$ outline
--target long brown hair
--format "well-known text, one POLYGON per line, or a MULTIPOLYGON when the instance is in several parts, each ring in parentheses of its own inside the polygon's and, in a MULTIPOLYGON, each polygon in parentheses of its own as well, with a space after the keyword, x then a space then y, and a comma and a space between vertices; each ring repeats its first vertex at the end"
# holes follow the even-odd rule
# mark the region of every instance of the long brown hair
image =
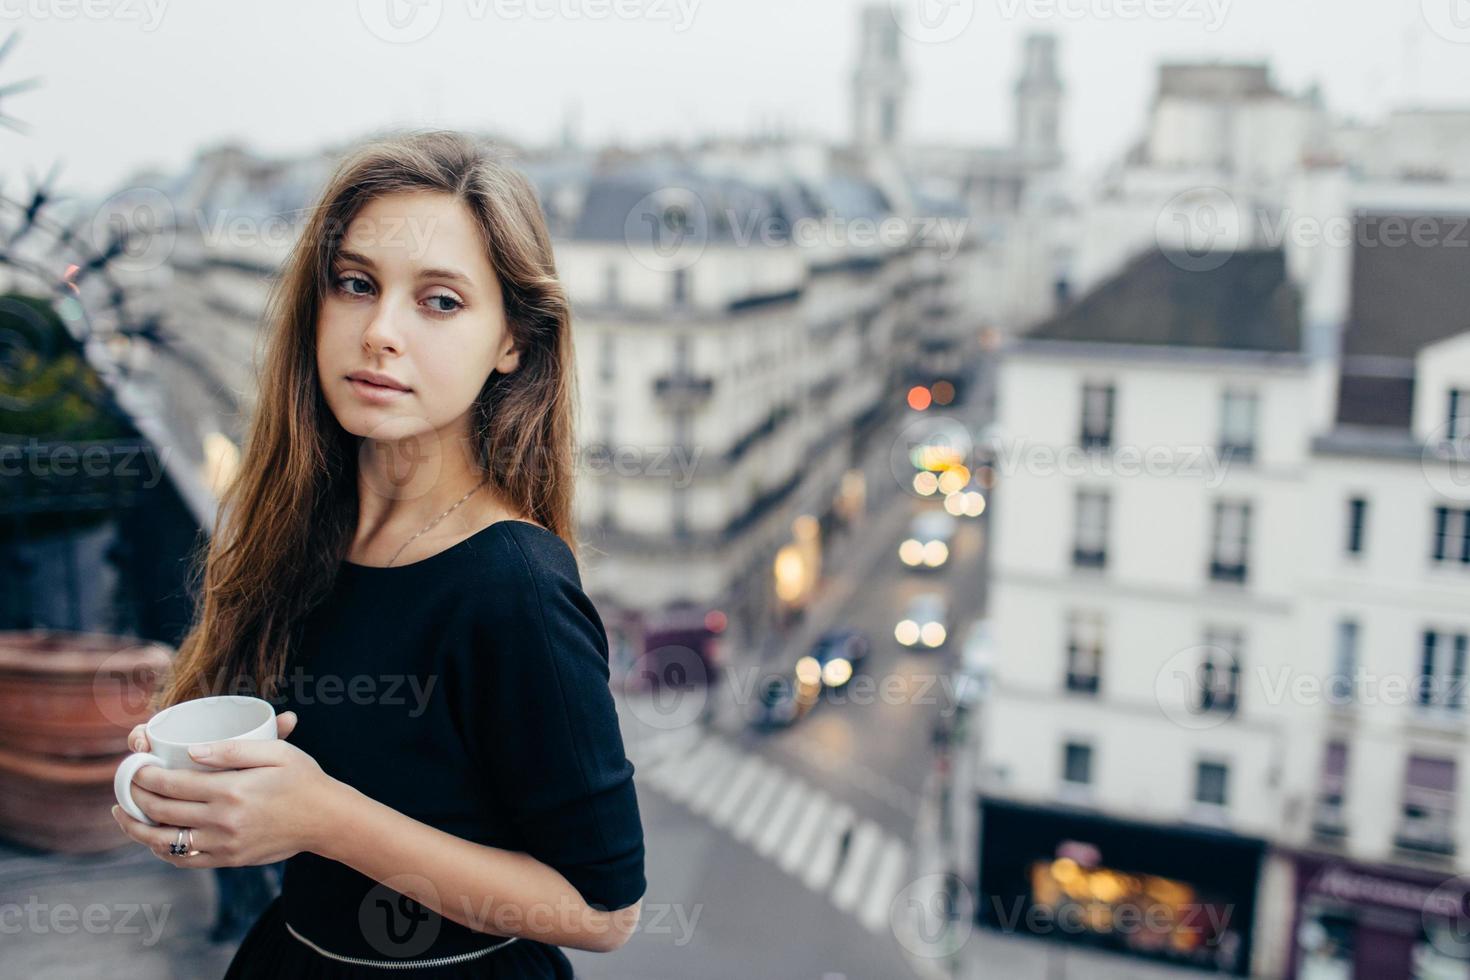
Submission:
POLYGON ((552 246, 535 192, 527 179, 497 150, 453 131, 419 131, 386 135, 361 145, 345 155, 311 210, 272 290, 263 319, 264 348, 257 402, 235 479, 221 493, 213 534, 190 567, 196 602, 194 619, 153 707, 213 694, 248 693, 270 698, 284 673, 286 659, 305 616, 328 592, 356 531, 358 438, 342 429, 324 400, 315 360, 317 316, 328 288, 336 250, 354 216, 372 199, 394 192, 431 191, 449 194, 466 205, 480 227, 491 266, 499 278, 509 330, 521 354, 516 371, 490 374, 471 411, 472 437, 480 466, 505 504, 559 535, 577 555, 573 514, 575 377, 569 303, 555 268, 552 246))

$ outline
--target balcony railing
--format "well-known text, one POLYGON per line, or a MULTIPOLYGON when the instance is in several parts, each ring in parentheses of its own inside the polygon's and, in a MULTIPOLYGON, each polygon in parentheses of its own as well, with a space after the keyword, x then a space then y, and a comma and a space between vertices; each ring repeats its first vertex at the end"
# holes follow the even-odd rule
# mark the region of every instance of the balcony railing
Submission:
POLYGON ((1395 846, 1403 851, 1434 855, 1453 855, 1456 850, 1451 817, 1447 814, 1432 814, 1418 817, 1405 816, 1395 835, 1395 846))
POLYGON ((1317 801, 1313 814, 1312 825, 1312 832, 1320 841, 1333 842, 1341 840, 1347 833, 1345 813, 1342 799, 1322 798, 1317 801))
POLYGON ((1224 562, 1217 560, 1211 560, 1209 571, 1211 581, 1235 584, 1244 584, 1247 578, 1248 569, 1246 564, 1242 562, 1224 562))
POLYGON ((1066 676, 1065 686, 1067 691, 1080 694, 1096 695, 1099 689, 1099 677, 1095 674, 1069 672, 1066 676))
POLYGON ((1091 548, 1078 545, 1074 547, 1073 556, 1073 566, 1079 568, 1091 568, 1100 569, 1106 567, 1106 549, 1091 548))
POLYGON ((698 376, 686 374, 671 374, 657 377, 653 381, 655 398, 670 409, 677 411, 687 411, 701 407, 711 396, 714 385, 714 378, 707 376, 698 376))

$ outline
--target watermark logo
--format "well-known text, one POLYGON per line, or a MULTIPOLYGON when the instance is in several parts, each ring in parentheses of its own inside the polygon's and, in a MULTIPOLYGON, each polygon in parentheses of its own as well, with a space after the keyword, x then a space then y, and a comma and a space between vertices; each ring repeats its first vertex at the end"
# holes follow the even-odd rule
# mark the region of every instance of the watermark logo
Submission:
POLYGON ((1421 455, 1421 466, 1426 482, 1435 492, 1448 499, 1458 501, 1470 501, 1470 416, 1448 421, 1435 429, 1425 440, 1421 455))
POLYGON ((946 415, 925 413, 907 423, 893 440, 888 453, 890 473, 900 487, 917 496, 922 496, 914 487, 914 475, 918 470, 931 466, 949 465, 971 461, 975 447, 974 439, 968 426, 958 418, 946 415))
POLYGON ((66 22, 82 19, 91 20, 110 20, 139 23, 141 31, 152 32, 160 26, 168 5, 167 0, 10 0, 0 4, 0 21, 21 20, 36 22, 51 20, 66 22))
POLYGON ((1239 676, 1239 665, 1233 653, 1223 647, 1208 644, 1189 647, 1174 653, 1163 663, 1155 678, 1155 701, 1164 715, 1181 728, 1198 731, 1215 728, 1225 723, 1233 715, 1234 686, 1239 676))
POLYGON ((120 243, 121 250, 110 264, 112 268, 125 272, 140 273, 157 269, 165 263, 173 252, 177 238, 178 218, 172 201, 163 191, 144 186, 128 188, 114 194, 96 210, 89 230, 92 249, 100 254, 120 243))
POLYGON ((890 13, 901 32, 916 42, 927 44, 943 43, 959 37, 974 20, 976 12, 976 0, 889 0, 890 13))
POLYGON ((1232 0, 997 0, 1001 15, 1009 21, 1021 16, 1032 21, 1056 19, 1074 21, 1108 21, 1169 20, 1200 23, 1209 34, 1217 31, 1225 24, 1232 0))
POLYGON ((709 704, 711 679, 708 665, 699 652, 684 646, 666 645, 645 652, 636 659, 624 677, 624 684, 636 692, 625 700, 625 704, 632 715, 649 728, 662 731, 681 729, 697 723, 705 714, 709 704))
POLYGON ((890 928, 900 945, 912 955, 925 959, 944 959, 955 955, 968 941, 974 929, 975 909, 974 896, 962 879, 950 872, 928 874, 915 879, 898 892, 889 907, 890 928))
POLYGON ((1451 43, 1470 44, 1470 0, 1421 0, 1421 10, 1424 20, 1435 34, 1451 43))
POLYGON ((440 931, 441 917, 430 908, 407 896, 403 891, 412 891, 437 898, 437 890, 429 879, 417 874, 406 873, 391 876, 376 884, 364 897, 359 908, 359 927, 364 938, 374 950, 393 958, 411 958, 421 955, 431 946, 440 931))
POLYGON ((433 32, 440 22, 443 11, 443 0, 358 0, 358 17, 371 34, 388 43, 399 44, 413 43, 423 39, 433 32))
POLYGON ((1173 264, 1187 271, 1198 272, 1215 270, 1226 264, 1240 245, 1241 229, 1240 211, 1231 195, 1218 186, 1200 186, 1176 194, 1164 205, 1156 219, 1155 238, 1157 245, 1173 264))
POLYGON ((673 186, 659 189, 642 197, 627 214, 624 224, 624 240, 632 256, 644 266, 654 271, 667 273, 691 268, 702 256, 708 244, 709 216, 705 203, 699 194, 687 187, 673 186))

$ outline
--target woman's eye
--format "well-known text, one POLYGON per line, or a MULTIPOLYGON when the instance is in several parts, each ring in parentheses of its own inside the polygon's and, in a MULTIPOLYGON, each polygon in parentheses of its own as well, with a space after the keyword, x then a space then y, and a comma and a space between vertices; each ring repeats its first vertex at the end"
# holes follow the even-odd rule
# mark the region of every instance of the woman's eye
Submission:
POLYGON ((349 275, 342 275, 337 278, 336 283, 339 290, 349 295, 366 295, 371 289, 371 283, 359 276, 349 275), (352 287, 353 282, 359 284, 367 288, 361 291, 352 287))
POLYGON ((443 294, 438 294, 427 298, 431 304, 437 301, 442 302, 449 305, 443 307, 432 307, 433 311, 437 313, 451 313, 463 307, 464 304, 451 296, 443 294))

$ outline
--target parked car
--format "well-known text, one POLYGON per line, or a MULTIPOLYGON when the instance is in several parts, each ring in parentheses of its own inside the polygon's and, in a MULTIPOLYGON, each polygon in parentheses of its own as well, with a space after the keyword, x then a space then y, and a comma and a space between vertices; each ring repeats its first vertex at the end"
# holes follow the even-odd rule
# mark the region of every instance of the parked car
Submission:
POLYGON ((776 675, 765 678, 757 687, 755 701, 750 718, 751 725, 763 729, 785 727, 794 723, 807 713, 815 703, 820 692, 821 685, 819 676, 813 676, 810 670, 798 670, 786 675, 776 675))
POLYGON ((899 557, 906 566, 916 569, 931 569, 943 566, 948 560, 951 541, 955 532, 956 520, 952 515, 940 510, 929 510, 916 515, 911 522, 908 535, 899 547, 899 557))
POLYGON ((903 616, 895 627, 894 634, 899 644, 911 648, 920 647, 932 649, 942 647, 946 640, 948 629, 947 623, 948 601, 941 592, 920 592, 909 601, 903 616))
POLYGON ((863 631, 847 628, 840 628, 826 631, 817 639, 808 655, 802 661, 810 660, 814 664, 824 688, 838 689, 846 685, 853 675, 863 668, 866 663, 870 649, 870 643, 863 631))

